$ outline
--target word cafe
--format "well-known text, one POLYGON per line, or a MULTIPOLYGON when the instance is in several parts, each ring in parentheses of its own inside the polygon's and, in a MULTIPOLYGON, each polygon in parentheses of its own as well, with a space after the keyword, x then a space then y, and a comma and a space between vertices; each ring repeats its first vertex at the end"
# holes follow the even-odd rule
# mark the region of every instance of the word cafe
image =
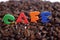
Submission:
MULTIPOLYGON (((41 13, 38 11, 32 11, 34 12, 29 12, 30 20, 30 22, 38 23, 37 22, 37 20, 39 20, 38 14, 41 18, 41 22, 44 23, 48 23, 50 21, 48 17, 49 16, 51 16, 51 12, 47 11, 41 12, 41 13)), ((22 19, 24 23, 27 24, 29 23, 29 22, 25 14, 23 13, 25 12, 20 12, 20 13, 16 21, 16 23, 18 23, 22 22, 22 19)), ((4 20, 2 21, 6 24, 11 24, 11 23, 9 20, 13 21, 12 22, 15 21, 15 17, 13 15, 9 14, 5 14, 5 15, 2 20, 4 20)))

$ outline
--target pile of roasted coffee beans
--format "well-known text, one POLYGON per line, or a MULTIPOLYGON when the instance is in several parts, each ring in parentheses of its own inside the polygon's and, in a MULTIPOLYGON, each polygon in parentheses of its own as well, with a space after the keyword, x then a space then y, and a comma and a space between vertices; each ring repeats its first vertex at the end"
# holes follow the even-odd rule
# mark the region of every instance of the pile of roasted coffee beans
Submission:
POLYGON ((54 2, 54 3, 47 1, 39 1, 37 2, 33 1, 9 1, 5 2, 0 2, 0 40, 60 40, 60 3, 58 2, 54 2), (28 23, 30 24, 18 23, 19 24, 14 23, 7 25, 3 23, 2 19, 5 14, 10 13, 11 14, 17 19, 21 11, 25 12, 26 16, 27 16, 28 20, 30 20, 29 13, 31 11, 41 11, 39 12, 46 11, 50 11, 52 13, 51 17, 49 17, 51 20, 51 22, 44 24, 40 22, 42 20, 40 19, 41 20, 37 22, 39 23, 28 23))

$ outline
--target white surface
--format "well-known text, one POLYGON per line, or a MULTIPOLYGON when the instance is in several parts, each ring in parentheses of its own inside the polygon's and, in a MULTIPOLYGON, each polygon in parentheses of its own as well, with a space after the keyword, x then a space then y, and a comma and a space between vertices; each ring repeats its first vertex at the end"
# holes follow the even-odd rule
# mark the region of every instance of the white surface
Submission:
MULTIPOLYGON (((47 1, 56 2, 60 2, 60 0, 44 0, 42 1, 47 1)), ((0 0, 0 2, 4 1, 2 2, 10 1, 8 0, 0 0)))
POLYGON ((0 0, 0 2, 5 2, 10 0, 0 0))
POLYGON ((60 2, 60 0, 45 0, 47 1, 56 2, 60 2))

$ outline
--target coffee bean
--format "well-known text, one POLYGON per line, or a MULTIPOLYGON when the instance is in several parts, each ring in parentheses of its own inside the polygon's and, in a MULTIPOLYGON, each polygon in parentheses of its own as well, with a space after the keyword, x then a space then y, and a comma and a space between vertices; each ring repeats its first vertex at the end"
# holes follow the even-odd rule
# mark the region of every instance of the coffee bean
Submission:
MULTIPOLYGON (((13 0, 5 2, 0 2, 0 40, 60 40, 60 3, 58 2, 56 2, 52 3, 54 2, 45 1, 41 1, 37 0, 39 1, 33 0, 31 0, 27 1, 29 0, 23 1, 25 0, 17 1, 13 1, 15 0, 11 1, 13 0), (29 12, 32 11, 40 11, 41 12, 46 11, 50 11, 52 15, 48 17, 51 21, 50 22, 45 24, 41 23, 41 17, 39 16, 40 19, 39 20, 37 23, 30 23, 30 19, 29 12), (29 24, 25 25, 27 24, 20 23, 16 24, 16 22, 11 22, 13 23, 8 25, 4 24, 4 22, 2 20, 4 15, 8 13, 11 14, 17 19, 21 11, 24 12, 27 17, 28 21, 29 19, 29 24)), ((16 21, 16 20, 15 19, 15 21, 16 21)))

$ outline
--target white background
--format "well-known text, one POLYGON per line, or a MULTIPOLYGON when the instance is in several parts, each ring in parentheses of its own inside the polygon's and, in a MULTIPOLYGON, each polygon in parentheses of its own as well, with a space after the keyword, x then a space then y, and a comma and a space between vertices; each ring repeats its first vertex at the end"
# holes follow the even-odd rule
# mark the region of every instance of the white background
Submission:
POLYGON ((10 0, 0 0, 0 2, 4 1, 2 2, 8 1, 10 0))
MULTIPOLYGON (((56 2, 60 2, 60 0, 44 0, 42 1, 47 1, 56 2)), ((0 0, 0 2, 4 1, 2 2, 10 1, 8 0, 0 0)))
POLYGON ((60 0, 45 0, 47 1, 56 2, 60 2, 60 0))

